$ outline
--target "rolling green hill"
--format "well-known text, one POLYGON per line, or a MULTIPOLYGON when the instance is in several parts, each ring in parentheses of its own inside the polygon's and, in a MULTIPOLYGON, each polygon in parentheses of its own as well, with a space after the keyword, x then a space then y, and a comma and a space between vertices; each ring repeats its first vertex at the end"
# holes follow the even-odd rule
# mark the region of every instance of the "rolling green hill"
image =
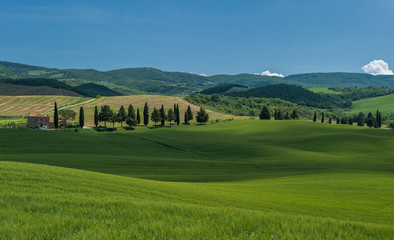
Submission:
POLYGON ((251 87, 258 87, 276 83, 284 83, 308 87, 348 87, 387 86, 394 87, 394 76, 386 76, 382 75, 376 76, 358 73, 312 73, 291 75, 283 78, 277 77, 271 77, 252 74, 224 75, 216 75, 207 77, 194 74, 178 72, 167 72, 152 68, 130 68, 108 71, 99 71, 92 69, 60 69, 40 67, 2 61, 0 61, 0 78, 53 78, 67 83, 73 86, 77 86, 86 83, 95 83, 106 86, 125 95, 134 94, 144 94, 148 93, 172 95, 185 95, 222 84, 239 84, 251 87))
POLYGON ((0 129, 0 216, 0 238, 51 238, 120 239, 124 238, 155 239, 366 239, 392 239, 394 235, 393 221, 394 177, 393 158, 394 131, 353 127, 346 125, 328 125, 303 121, 269 121, 245 120, 197 126, 155 129, 140 129, 136 131, 113 133, 45 131, 0 129))
POLYGON ((361 112, 362 112, 366 113, 371 112, 375 113, 378 108, 380 112, 387 114, 394 113, 394 93, 389 95, 364 99, 356 101, 354 101, 351 108, 350 107, 350 112, 355 114, 361 112))
POLYGON ((317 93, 313 92, 301 87, 293 85, 283 84, 272 84, 262 87, 252 88, 245 91, 235 92, 229 93, 225 95, 236 97, 248 97, 271 98, 277 98, 295 103, 301 105, 312 107, 324 108, 347 107, 351 106, 351 100, 342 95, 330 94, 317 93))

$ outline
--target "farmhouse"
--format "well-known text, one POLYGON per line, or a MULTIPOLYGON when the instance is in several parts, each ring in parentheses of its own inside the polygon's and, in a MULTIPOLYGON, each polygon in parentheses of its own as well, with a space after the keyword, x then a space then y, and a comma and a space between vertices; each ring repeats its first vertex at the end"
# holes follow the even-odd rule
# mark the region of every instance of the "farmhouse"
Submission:
POLYGON ((28 128, 35 127, 39 127, 48 126, 49 124, 49 117, 48 115, 36 114, 34 115, 28 115, 27 118, 27 126, 28 128))

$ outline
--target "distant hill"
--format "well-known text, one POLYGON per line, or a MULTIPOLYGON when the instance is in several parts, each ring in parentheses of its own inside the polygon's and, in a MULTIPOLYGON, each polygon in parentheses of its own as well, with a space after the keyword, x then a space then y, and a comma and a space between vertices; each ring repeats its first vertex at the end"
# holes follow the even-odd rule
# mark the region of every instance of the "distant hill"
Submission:
POLYGON ((195 74, 179 72, 167 72, 152 68, 130 68, 107 71, 100 71, 92 69, 61 69, 40 67, 2 61, 0 61, 0 78, 47 78, 56 79, 75 87, 87 83, 96 83, 110 88, 125 95, 134 94, 142 94, 146 93, 172 95, 186 95, 190 93, 199 92, 205 89, 225 84, 238 84, 254 88, 276 83, 284 83, 296 85, 304 87, 352 87, 383 86, 394 87, 394 76, 386 76, 382 75, 376 76, 359 73, 312 73, 291 75, 283 78, 265 76, 250 74, 226 75, 218 75, 206 77, 195 74))
POLYGON ((120 96, 124 95, 107 87, 102 85, 91 83, 85 83, 87 84, 83 84, 75 88, 83 92, 90 94, 88 95, 97 96, 97 95, 104 96, 120 96))
POLYGON ((201 94, 205 94, 209 95, 214 94, 223 94, 232 92, 245 91, 249 88, 248 87, 238 84, 224 84, 218 86, 206 89, 200 92, 201 94))
POLYGON ((331 94, 315 93, 304 88, 298 86, 285 84, 272 84, 263 87, 259 87, 250 89, 246 91, 229 93, 225 95, 236 97, 248 97, 271 98, 277 98, 288 101, 298 104, 306 106, 322 108, 329 108, 342 107, 340 108, 351 107, 352 100, 342 95, 331 94))
POLYGON ((46 86, 33 86, 19 85, 3 83, 0 83, 0 96, 15 96, 36 95, 50 95, 71 96, 78 97, 82 96, 81 94, 68 90, 55 88, 46 86))

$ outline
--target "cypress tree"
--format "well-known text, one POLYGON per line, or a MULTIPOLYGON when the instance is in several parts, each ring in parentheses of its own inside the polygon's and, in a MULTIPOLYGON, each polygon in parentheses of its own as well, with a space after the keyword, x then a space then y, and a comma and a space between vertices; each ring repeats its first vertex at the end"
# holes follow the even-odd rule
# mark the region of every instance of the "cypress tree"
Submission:
POLYGON ((278 112, 276 108, 274 114, 274 119, 277 120, 278 120, 278 112))
POLYGON ((121 105, 121 106, 118 113, 117 118, 118 118, 117 120, 121 123, 121 127, 123 127, 123 123, 126 119, 127 117, 125 109, 123 105, 121 105))
POLYGON ((165 124, 166 118, 166 114, 164 108, 163 104, 160 110, 161 124, 161 126, 164 126, 165 124))
POLYGON ((353 119, 351 117, 349 120, 349 125, 353 125, 353 119))
POLYGON ((375 119, 376 124, 375 128, 379 128, 379 112, 377 108, 376 115, 376 121, 375 119))
POLYGON ((174 103, 173 111, 174 115, 174 122, 176 125, 177 121, 177 105, 174 103))
POLYGON ((81 130, 84 126, 84 111, 83 107, 80 107, 79 118, 79 124, 81 128, 81 130))
POLYGON ((94 115, 94 124, 97 129, 99 121, 98 118, 98 110, 97 106, 95 106, 94 115))
POLYGON ((329 120, 329 124, 332 124, 332 118, 330 116, 329 120))
POLYGON ((380 111, 379 113, 379 125, 378 125, 380 129, 382 126, 382 117, 380 111))
POLYGON ((59 125, 58 124, 59 117, 58 115, 58 111, 57 104, 55 101, 54 112, 54 125, 55 129, 57 129, 59 125))
POLYGON ((358 126, 364 127, 365 125, 364 119, 359 119, 357 123, 357 127, 358 126))
POLYGON ((265 119, 270 120, 271 116, 269 111, 267 107, 265 106, 264 106, 261 113, 259 117, 261 118, 259 119, 265 119))
POLYGON ((181 124, 180 123, 180 114, 179 105, 178 102, 176 107, 177 109, 176 115, 177 121, 177 125, 181 124))
POLYGON ((131 103, 128 108, 128 110, 127 117, 133 119, 135 122, 136 120, 136 116, 135 111, 131 103))
POLYGON ((325 123, 325 119, 324 112, 322 112, 322 114, 321 123, 325 123))
POLYGON ((317 115, 316 110, 314 113, 313 122, 316 122, 317 120, 317 115))
POLYGON ((370 126, 370 128, 375 126, 375 122, 371 112, 368 113, 370 114, 368 114, 366 123, 369 128, 370 126))
POLYGON ((292 113, 291 114, 291 118, 294 119, 298 119, 299 117, 299 116, 295 109, 294 109, 292 113))
POLYGON ((193 113, 191 109, 190 104, 187 109, 188 118, 188 122, 189 121, 193 120, 193 113))
POLYGON ((185 112, 184 117, 184 122, 185 124, 189 124, 188 116, 187 112, 185 112))
POLYGON ((144 125, 147 126, 149 123, 149 108, 147 103, 146 101, 143 112, 144 121, 144 125))
POLYGON ((139 111, 139 107, 137 110, 137 125, 139 125, 141 121, 140 112, 139 111))
POLYGON ((338 116, 336 119, 336 124, 340 124, 340 120, 338 116))

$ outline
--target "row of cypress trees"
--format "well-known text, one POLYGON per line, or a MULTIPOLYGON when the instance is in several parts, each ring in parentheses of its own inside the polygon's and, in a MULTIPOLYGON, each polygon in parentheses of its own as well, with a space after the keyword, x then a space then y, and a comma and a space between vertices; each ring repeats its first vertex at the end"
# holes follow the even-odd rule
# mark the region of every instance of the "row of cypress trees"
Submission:
MULTIPOLYGON (((95 107, 94 118, 94 123, 97 128, 99 123, 100 122, 104 122, 105 126, 107 121, 112 122, 114 127, 115 122, 120 122, 122 127, 124 122, 131 127, 139 126, 143 118, 143 123, 146 127, 148 125, 150 120, 154 122, 156 127, 159 121, 161 126, 164 126, 166 121, 169 121, 171 126, 173 121, 175 125, 180 125, 180 112, 178 103, 174 104, 173 109, 168 109, 168 111, 165 111, 163 104, 160 109, 154 108, 151 114, 149 114, 149 107, 146 102, 143 111, 143 115, 142 119, 138 108, 136 114, 134 108, 131 103, 127 109, 127 113, 123 105, 119 109, 118 113, 113 112, 108 105, 101 106, 100 113, 97 106, 95 107)), ((206 112, 202 107, 197 114, 196 120, 199 122, 207 122, 209 118, 208 114, 206 112)), ((189 124, 189 121, 193 120, 194 116, 192 110, 189 105, 185 113, 185 119, 184 117, 185 124, 189 124)))
MULTIPOLYGON (((274 116, 273 116, 275 120, 299 119, 299 116, 296 110, 295 109, 290 113, 288 112, 287 111, 285 115, 281 109, 275 109, 274 116)), ((259 114, 260 119, 264 119, 269 120, 271 119, 271 114, 268 108, 265 105, 265 108, 264 106, 260 115, 259 114)))
MULTIPOLYGON (((359 126, 364 127, 366 123, 366 125, 371 128, 373 127, 376 128, 381 128, 382 126, 382 116, 378 109, 375 118, 371 112, 370 111, 368 115, 365 120, 364 117, 359 117, 357 120, 357 126, 359 126)), ((346 124, 353 125, 353 118, 351 117, 349 118, 345 117, 339 118, 340 117, 336 118, 336 124, 346 124)), ((322 112, 321 117, 321 123, 325 123, 325 116, 324 112, 322 112)), ((317 120, 317 113, 315 110, 313 120, 315 123, 317 120)), ((360 112, 358 116, 365 116, 364 113, 360 112)), ((331 124, 332 122, 332 117, 330 117, 328 123, 331 124)))

